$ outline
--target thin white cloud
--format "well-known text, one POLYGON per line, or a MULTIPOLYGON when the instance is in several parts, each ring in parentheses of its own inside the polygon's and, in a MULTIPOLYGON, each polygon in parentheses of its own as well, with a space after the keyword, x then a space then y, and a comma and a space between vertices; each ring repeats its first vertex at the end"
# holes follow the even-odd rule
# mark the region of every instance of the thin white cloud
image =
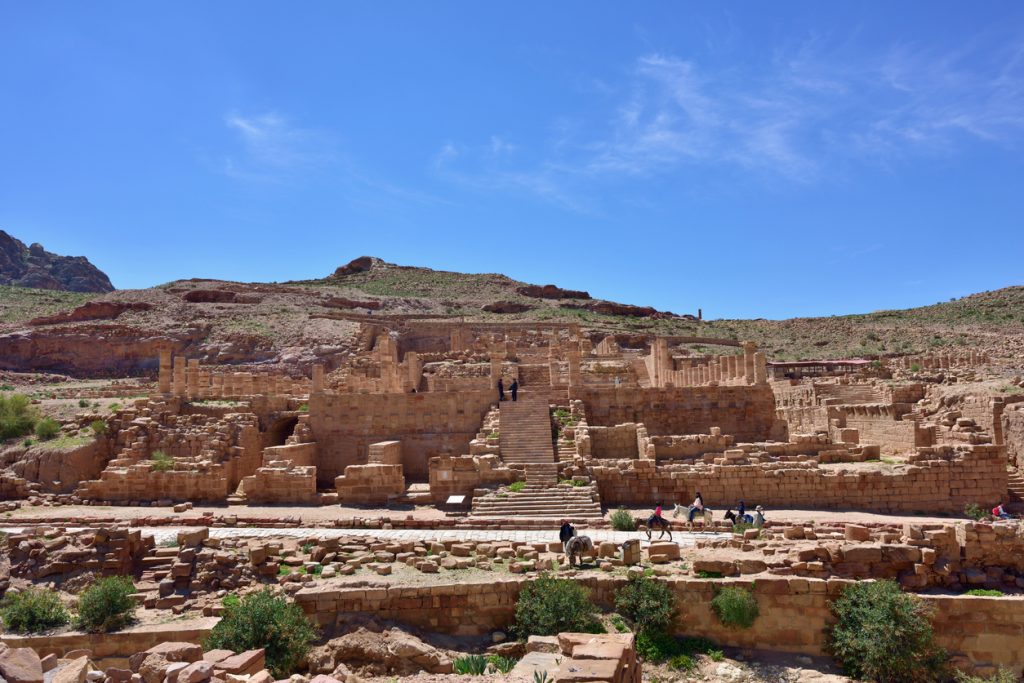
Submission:
POLYGON ((531 145, 516 141, 517 158, 499 159, 506 143, 500 136, 491 137, 490 145, 445 143, 434 162, 450 178, 473 181, 478 187, 519 188, 568 207, 597 210, 588 197, 601 196, 600 185, 629 179, 665 176, 685 167, 713 170, 738 168, 765 179, 808 185, 834 175, 853 162, 890 167, 914 155, 955 153, 965 143, 1019 147, 1024 138, 1024 42, 976 39, 940 52, 902 45, 868 58, 854 39, 843 41, 831 36, 813 36, 793 50, 777 50, 770 59, 722 68, 659 52, 642 55, 627 69, 625 81, 608 87, 617 97, 600 96, 596 106, 606 109, 597 121, 553 115, 555 129, 573 133, 531 145))

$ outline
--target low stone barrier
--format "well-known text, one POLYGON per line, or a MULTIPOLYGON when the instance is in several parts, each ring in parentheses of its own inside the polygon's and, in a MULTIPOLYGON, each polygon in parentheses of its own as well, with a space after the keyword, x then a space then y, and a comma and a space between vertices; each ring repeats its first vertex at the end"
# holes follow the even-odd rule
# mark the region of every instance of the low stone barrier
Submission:
MULTIPOLYGON (((665 579, 676 595, 678 611, 673 630, 679 635, 703 636, 725 646, 771 650, 812 655, 827 654, 826 628, 833 620, 829 606, 853 580, 788 577, 760 577, 755 580, 733 579, 713 580, 684 577, 665 579), (711 610, 711 600, 724 585, 750 589, 759 603, 760 615, 751 628, 743 630, 724 627, 711 610)), ((427 586, 370 586, 342 589, 317 586, 299 591, 294 597, 308 615, 328 633, 352 615, 363 613, 429 630, 462 635, 478 635, 507 628, 512 621, 519 592, 529 579, 517 577, 486 582, 427 586)), ((1024 596, 988 597, 921 595, 935 609, 934 622, 939 643, 953 655, 955 664, 985 672, 1000 666, 1011 667, 1019 676, 1024 666, 1024 596)), ((610 607, 615 590, 627 581, 621 577, 589 576, 576 579, 591 589, 593 601, 600 605, 610 607)))
POLYGON ((220 620, 218 617, 206 617, 161 624, 137 626, 113 633, 94 634, 75 632, 36 636, 26 636, 7 634, 0 636, 0 642, 12 648, 30 647, 41 656, 55 654, 61 659, 71 651, 85 649, 92 653, 92 660, 102 666, 114 666, 126 663, 128 657, 164 642, 185 642, 200 644, 220 620))

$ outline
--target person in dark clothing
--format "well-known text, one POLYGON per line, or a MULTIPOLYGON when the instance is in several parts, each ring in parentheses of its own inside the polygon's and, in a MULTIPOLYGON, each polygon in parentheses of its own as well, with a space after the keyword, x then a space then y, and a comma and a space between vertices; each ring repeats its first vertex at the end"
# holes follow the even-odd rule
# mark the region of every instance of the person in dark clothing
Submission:
POLYGON ((503 379, 500 378, 497 383, 497 387, 499 395, 499 401, 502 401, 506 400, 504 389, 504 384, 503 379))
POLYGON ((518 380, 514 378, 512 384, 510 385, 510 389, 511 397, 513 402, 517 401, 518 386, 518 380))

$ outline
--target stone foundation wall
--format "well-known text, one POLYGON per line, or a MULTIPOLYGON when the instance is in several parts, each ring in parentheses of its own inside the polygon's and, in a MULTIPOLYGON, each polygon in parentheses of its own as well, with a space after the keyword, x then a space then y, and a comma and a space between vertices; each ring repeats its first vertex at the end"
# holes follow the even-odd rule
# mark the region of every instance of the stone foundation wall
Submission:
POLYGON ((343 474, 346 466, 366 463, 370 444, 397 439, 402 442, 402 463, 406 476, 413 481, 426 481, 428 477, 428 461, 430 457, 442 454, 460 455, 469 452, 469 443, 476 435, 484 416, 497 397, 493 392, 393 394, 359 394, 315 393, 310 398, 309 422, 315 439, 320 445, 317 477, 325 487, 333 486, 334 478, 343 474))
MULTIPOLYGON (((756 581, 739 579, 708 580, 693 578, 667 579, 677 598, 676 632, 682 635, 708 637, 720 645, 816 655, 826 654, 826 627, 833 621, 829 606, 852 581, 841 579, 826 580, 785 577, 758 577, 756 581), (751 590, 759 603, 760 615, 749 630, 722 627, 711 608, 711 601, 722 586, 739 586, 751 590)), ((361 612, 425 629, 459 635, 479 635, 508 627, 513 618, 518 594, 529 578, 505 578, 494 581, 431 586, 396 586, 342 589, 315 586, 295 593, 295 600, 329 637, 336 624, 361 612)), ((922 596, 933 607, 938 640, 962 666, 981 667, 1008 666, 1019 676, 1024 666, 1024 649, 1018 647, 1024 635, 1024 596, 993 598, 962 596, 922 596)), ((590 588, 592 601, 610 607, 615 590, 625 583, 625 578, 591 577, 579 581, 590 588)))
POLYGON ((750 506, 760 503, 768 508, 851 509, 879 512, 961 512, 966 503, 993 500, 1006 495, 1007 477, 1002 449, 994 446, 970 446, 957 449, 947 448, 930 449, 911 465, 891 472, 820 468, 816 462, 776 462, 734 465, 656 465, 651 459, 590 464, 588 469, 597 482, 603 503, 607 505, 644 505, 653 500, 690 502, 699 489, 708 507, 723 510, 742 498, 750 506))
POLYGON ((588 431, 591 441, 590 451, 593 458, 634 459, 638 457, 637 424, 623 424, 610 427, 589 427, 588 431))
POLYGON ((931 430, 919 426, 917 422, 909 419, 899 420, 893 405, 847 405, 838 409, 842 414, 840 421, 840 427, 858 429, 861 443, 877 444, 883 453, 905 453, 921 446, 931 446, 934 442, 931 430))
POLYGON ((627 423, 644 423, 650 435, 677 435, 709 433, 712 427, 720 427, 722 433, 731 434, 739 441, 785 440, 786 425, 776 418, 774 397, 771 387, 767 384, 746 386, 709 386, 674 388, 623 388, 613 389, 576 387, 570 388, 570 399, 584 401, 588 424, 594 426, 611 426, 627 423))
POLYGON ((150 462, 144 460, 142 464, 121 468, 103 470, 99 480, 83 481, 75 493, 83 499, 104 501, 127 502, 141 500, 161 500, 203 502, 223 502, 232 490, 227 470, 223 465, 211 465, 202 469, 160 472, 152 470, 150 462))

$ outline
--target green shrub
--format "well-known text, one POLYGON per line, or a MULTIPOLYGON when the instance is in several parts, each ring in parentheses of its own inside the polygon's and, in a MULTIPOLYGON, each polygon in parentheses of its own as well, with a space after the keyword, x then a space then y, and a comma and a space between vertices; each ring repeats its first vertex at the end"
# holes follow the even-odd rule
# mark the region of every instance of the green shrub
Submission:
POLYGON ((56 592, 32 588, 18 593, 7 595, 0 604, 0 618, 7 630, 19 633, 40 633, 69 623, 69 615, 56 592))
POLYGON ((964 506, 964 512, 965 516, 977 521, 982 519, 987 516, 986 511, 981 508, 977 503, 970 503, 964 506))
POLYGON ((691 656, 684 654, 673 656, 669 661, 669 667, 675 671, 690 672, 696 668, 696 663, 691 656))
POLYGON ((517 660, 513 658, 496 655, 487 656, 487 661, 491 668, 495 671, 502 674, 508 674, 515 666, 517 664, 517 660))
POLYGON ((958 683, 1017 683, 1018 679, 1011 669, 1000 667, 994 676, 986 677, 969 675, 961 671, 955 671, 955 681, 958 683))
POLYGON ((153 452, 150 458, 153 464, 152 466, 152 470, 158 472, 164 472, 173 470, 174 466, 173 458, 169 457, 163 450, 158 450, 153 452))
POLYGON ((509 491, 514 492, 520 492, 524 490, 526 485, 525 481, 518 481, 511 483, 508 487, 509 491))
POLYGON ((14 387, 12 385, 6 384, 2 384, 4 385, 0 385, 0 391, 6 392, 10 391, 14 391, 14 387))
POLYGON ((831 652, 848 675, 857 679, 877 680, 895 683, 916 683, 920 681, 946 680, 946 654, 935 643, 927 605, 916 596, 901 592, 899 585, 891 580, 872 582, 859 582, 846 588, 839 599, 832 603, 832 610, 838 620, 829 632, 831 652))
POLYGON ((632 579, 615 593, 615 608, 630 619, 639 631, 663 630, 668 627, 675 612, 675 597, 670 587, 664 583, 653 579, 641 576, 632 579))
POLYGON ((721 654, 721 650, 716 650, 713 642, 703 637, 674 637, 663 631, 646 631, 638 634, 635 641, 638 656, 646 662, 657 663, 664 662, 680 656, 686 656, 692 659, 697 655, 704 654, 712 656, 716 653, 721 654))
POLYGON ((303 403, 298 407, 298 411, 302 413, 308 413, 309 411, 309 407, 308 403, 303 403))
POLYGON ((914 373, 920 372, 921 368, 921 366, 917 363, 912 363, 910 367, 910 371, 914 373))
POLYGON ((42 441, 50 440, 54 438, 59 434, 61 426, 59 422, 51 418, 47 417, 38 421, 35 426, 35 436, 42 441))
POLYGON ((467 655, 454 660, 453 664, 455 673, 462 675, 482 675, 486 673, 488 665, 487 659, 480 655, 467 655))
POLYGON ((722 624, 731 628, 749 628, 758 616, 759 610, 757 601, 751 592, 744 588, 734 587, 726 587, 719 591, 717 595, 712 599, 712 609, 722 624))
POLYGON ((108 427, 106 421, 98 419, 90 422, 90 427, 95 437, 99 437, 106 433, 108 427))
POLYGON ((1001 597, 1005 595, 1002 591, 994 589, 986 589, 976 588, 966 591, 966 595, 972 596, 991 597, 1001 597))
POLYGON ((724 660, 724 652, 719 649, 709 649, 706 654, 714 662, 720 662, 724 660))
POLYGON ((553 578, 545 573, 536 580, 529 583, 520 592, 516 606, 514 630, 521 640, 531 635, 551 636, 563 632, 585 632, 598 633, 603 632, 596 616, 596 607, 590 602, 588 589, 573 581, 553 578))
POLYGON ((241 603, 241 598, 237 594, 233 593, 228 593, 222 600, 222 605, 226 608, 233 608, 238 607, 241 603))
POLYGON ((87 399, 82 398, 78 400, 78 406, 82 408, 89 407, 89 403, 87 399))
POLYGON ((547 671, 534 671, 532 679, 533 683, 551 683, 553 679, 549 675, 547 671))
POLYGON ((631 514, 624 508, 620 507, 611 514, 609 520, 613 528, 618 531, 636 531, 636 524, 631 514))
POLYGON ((136 589, 128 576, 116 576, 99 579, 83 592, 79 599, 77 623, 78 627, 88 632, 96 633, 111 632, 121 629, 133 620, 136 603, 132 596, 136 589))
POLYGON ((8 396, 0 395, 0 441, 23 436, 31 432, 36 425, 36 415, 29 398, 22 394, 12 394, 8 396))
POLYGON ((723 578, 723 573, 716 571, 708 571, 702 570, 697 572, 697 578, 706 579, 718 579, 723 578))
POLYGON ((227 608, 222 619, 214 628, 204 644, 204 649, 226 649, 238 652, 265 647, 266 667, 278 679, 285 678, 291 674, 309 651, 312 642, 317 636, 317 631, 298 605, 288 602, 285 597, 274 594, 269 588, 249 594, 236 606, 227 608))

